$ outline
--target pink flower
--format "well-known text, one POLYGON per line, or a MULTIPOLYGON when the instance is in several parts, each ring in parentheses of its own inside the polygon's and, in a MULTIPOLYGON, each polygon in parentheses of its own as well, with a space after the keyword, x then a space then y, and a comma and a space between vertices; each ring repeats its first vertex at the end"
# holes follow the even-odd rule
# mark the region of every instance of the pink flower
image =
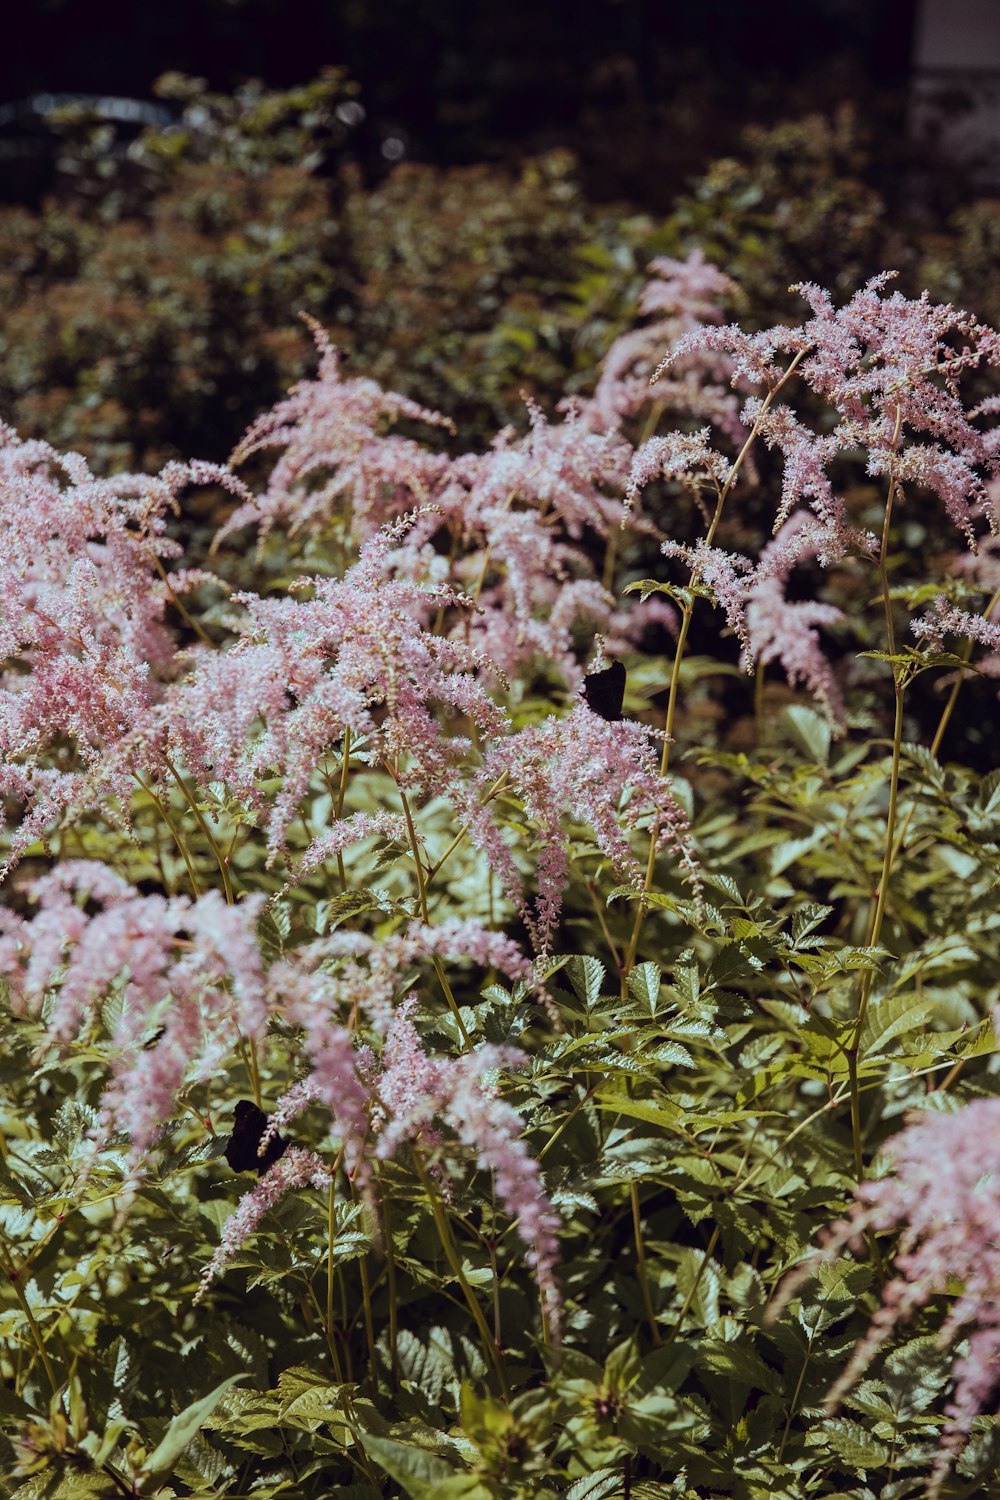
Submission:
POLYGON ((666 557, 679 557, 687 563, 691 571, 692 585, 701 584, 711 589, 715 602, 724 612, 730 629, 738 636, 746 652, 750 647, 746 615, 749 583, 754 569, 749 559, 721 548, 708 545, 700 538, 693 549, 669 540, 663 543, 661 550, 666 557))
POLYGON ((697 864, 688 835, 687 820, 675 798, 669 781, 660 777, 646 727, 633 721, 607 722, 582 703, 561 719, 553 717, 519 731, 487 754, 477 779, 478 795, 465 813, 472 835, 522 911, 538 952, 547 952, 559 918, 568 865, 568 838, 561 825, 564 815, 591 827, 598 847, 621 878, 641 890, 644 870, 632 849, 627 834, 641 825, 655 827, 659 846, 673 848, 687 880, 697 883, 697 864), (534 913, 527 907, 517 866, 497 824, 494 804, 482 805, 479 799, 504 771, 538 837, 537 900, 534 913))
POLYGON ((339 354, 320 325, 306 317, 321 355, 317 378, 298 383, 286 398, 252 424, 231 456, 230 463, 237 466, 260 452, 279 447, 282 451, 270 475, 265 493, 258 499, 251 498, 233 514, 216 538, 215 547, 239 528, 256 523, 261 546, 275 523, 285 523, 290 533, 321 530, 339 510, 346 518, 345 532, 362 540, 378 527, 427 502, 449 468, 448 456, 430 452, 414 440, 385 433, 384 425, 401 418, 450 429, 451 420, 367 379, 341 379, 339 354))
MULTIPOLYGON (((960 387, 963 376, 985 366, 1000 367, 1000 335, 949 305, 934 305, 925 294, 916 300, 883 291, 892 271, 875 276, 842 307, 835 310, 828 293, 806 282, 798 287, 814 314, 797 328, 779 326, 748 336, 735 326, 701 328, 684 335, 660 368, 699 349, 723 352, 733 361, 734 376, 774 391, 784 377, 790 357, 797 357, 797 378, 831 404, 838 420, 832 431, 821 436, 809 432, 786 407, 774 406, 764 415, 761 429, 766 441, 784 451, 786 468, 779 524, 799 498, 806 498, 827 524, 841 525, 841 506, 832 493, 826 471, 833 457, 864 451, 869 475, 890 477, 902 485, 915 484, 936 493, 974 551, 976 542, 973 520, 984 514, 992 532, 1000 526, 992 495, 984 479, 996 466, 997 432, 981 432, 973 420, 991 410, 987 402, 969 413, 963 403, 960 387)), ((742 417, 746 425, 761 417, 760 402, 750 402, 742 417)))
POLYGON ((262 1041, 270 1010, 254 928, 265 897, 251 896, 237 907, 228 907, 213 890, 193 902, 184 897, 141 896, 102 864, 70 860, 28 887, 39 912, 29 919, 0 910, 0 956, 15 1011, 39 1014, 49 989, 57 994, 45 1021, 50 1038, 59 1046, 86 1035, 98 1006, 113 995, 111 1075, 102 1099, 104 1126, 129 1134, 133 1166, 151 1150, 184 1085, 211 1077, 241 1036, 262 1041), (88 915, 80 904, 85 898, 100 909, 88 915))
MULTIPOLYGON (((286 829, 324 758, 336 752, 349 729, 355 753, 372 763, 389 765, 402 784, 425 795, 449 790, 455 767, 470 749, 469 737, 449 733, 434 710, 469 717, 487 742, 506 731, 507 719, 474 674, 487 660, 466 644, 434 635, 424 622, 439 606, 463 604, 460 596, 447 586, 428 587, 390 572, 391 547, 409 521, 370 537, 357 562, 341 580, 319 578, 302 581, 314 596, 308 600, 238 595, 249 615, 241 637, 229 651, 196 651, 193 675, 172 692, 164 711, 170 737, 189 770, 200 780, 222 779, 266 819, 271 860, 283 849, 286 829), (282 775, 283 787, 271 803, 260 791, 261 777, 282 775)), ((334 848, 331 840, 305 857, 314 863, 334 848)))
POLYGON ((136 770, 161 775, 154 707, 175 668, 174 645, 162 621, 170 591, 159 570, 182 549, 166 535, 166 517, 176 508, 178 492, 188 483, 216 483, 239 489, 238 481, 216 466, 170 464, 157 476, 120 475, 110 480, 95 479, 80 454, 60 454, 42 442, 21 442, 9 428, 0 427, 0 566, 4 582, 4 608, 0 631, 0 656, 9 662, 0 679, 0 793, 20 806, 4 867, 7 871, 33 842, 51 831, 62 815, 96 809, 127 826, 136 770))
POLYGON ((558 1250, 556 1233, 560 1223, 542 1184, 540 1171, 522 1139, 523 1121, 498 1095, 494 1076, 499 1068, 526 1064, 527 1057, 515 1048, 484 1046, 458 1057, 429 1057, 411 1020, 416 1001, 410 999, 398 1008, 388 1033, 372 1089, 377 1102, 378 1156, 391 1158, 403 1142, 415 1142, 439 1118, 475 1153, 481 1169, 493 1171, 497 1195, 506 1212, 515 1219, 537 1277, 544 1305, 551 1316, 558 1309, 558 1291, 554 1274, 558 1250))
POLYGON ((777 660, 782 664, 790 687, 802 682, 816 699, 834 730, 840 732, 845 726, 843 701, 831 668, 821 650, 817 626, 835 624, 843 618, 841 610, 818 601, 791 602, 785 598, 785 586, 794 563, 816 554, 817 545, 808 513, 798 512, 784 525, 776 538, 765 548, 747 594, 746 624, 749 641, 741 661, 745 669, 777 660))
POLYGON ((311 1187, 321 1191, 329 1188, 332 1177, 322 1160, 312 1152, 296 1146, 289 1146, 281 1158, 264 1173, 255 1187, 244 1195, 235 1211, 224 1224, 220 1242, 209 1264, 202 1273, 194 1305, 202 1301, 213 1281, 223 1274, 227 1266, 255 1232, 266 1215, 290 1192, 311 1187))
MULTIPOLYGON (((984 1407, 996 1388, 1000 1366, 1000 1246, 996 1234, 1000 1215, 1000 1174, 994 1165, 1000 1154, 1000 1099, 992 1098, 971 1101, 953 1114, 924 1113, 885 1145, 889 1175, 860 1185, 850 1215, 828 1228, 819 1259, 832 1261, 848 1247, 861 1252, 865 1235, 899 1233, 894 1276, 887 1284, 869 1330, 827 1399, 834 1405, 854 1383, 883 1344, 932 1298, 944 1294, 955 1281, 960 1284, 938 1338, 942 1346, 968 1335, 968 1351, 957 1358, 953 1368, 954 1392, 946 1408, 942 1449, 932 1476, 931 1494, 936 1493, 976 1414, 984 1407)), ((817 1260, 813 1257, 789 1277, 774 1306, 774 1314, 798 1292, 817 1260)))
POLYGON ((650 392, 650 379, 664 346, 671 346, 705 326, 721 323, 720 304, 731 299, 739 290, 729 277, 705 260, 701 250, 696 250, 683 261, 660 256, 647 267, 651 275, 640 300, 639 314, 651 316, 654 320, 617 338, 605 356, 595 392, 587 406, 589 419, 598 427, 613 428, 655 400, 658 406, 700 422, 709 421, 732 438, 739 439, 738 402, 726 389, 734 369, 726 356, 706 356, 702 349, 679 361, 671 370, 671 378, 660 382, 656 392, 650 392))
POLYGON ((994 653, 1000 650, 1000 624, 987 621, 982 615, 975 615, 949 604, 945 596, 939 596, 934 602, 933 613, 912 622, 911 627, 913 633, 933 652, 943 652, 945 635, 957 635, 990 647, 994 653))

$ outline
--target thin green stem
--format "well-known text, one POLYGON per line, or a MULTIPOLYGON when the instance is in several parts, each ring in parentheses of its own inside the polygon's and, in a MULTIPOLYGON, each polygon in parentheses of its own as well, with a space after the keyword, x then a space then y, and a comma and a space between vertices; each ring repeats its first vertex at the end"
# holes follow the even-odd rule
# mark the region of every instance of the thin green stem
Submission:
MULTIPOLYGON (((427 898, 426 868, 406 792, 396 781, 406 822, 418 888, 418 899, 422 919, 425 925, 430 925, 427 898)), ((446 1001, 453 1016, 465 1047, 470 1049, 471 1041, 439 956, 435 954, 431 959, 446 1001)))
MULTIPOLYGON (((351 732, 349 728, 345 728, 343 740, 343 754, 340 777, 335 806, 335 818, 338 822, 342 817, 345 802, 350 763, 351 732)), ((337 857, 338 869, 342 892, 347 890, 347 882, 345 864, 342 851, 338 851, 337 857)))
POLYGON ((703 1275, 713 1255, 720 1237, 720 1229, 717 1224, 713 1229, 708 1243, 703 1254, 702 1259, 691 1286, 670 1333, 666 1340, 666 1346, 671 1347, 677 1339, 686 1316, 692 1305, 703 1275))
POLYGON ((641 1222, 638 1183, 634 1179, 630 1184, 630 1193, 634 1238, 636 1250, 638 1278, 645 1311, 653 1344, 658 1348, 662 1343, 653 1306, 641 1222))
MULTIPOLYGON (((905 681, 895 660, 892 664, 895 708, 889 788, 889 803, 886 822, 883 862, 877 893, 868 928, 867 947, 875 947, 879 944, 887 903, 889 883, 896 851, 895 841, 904 715, 905 681)), ((852 1039, 846 1053, 851 1101, 851 1128, 855 1173, 859 1182, 864 1178, 863 1140, 861 1127, 859 1058, 861 1039, 874 979, 874 971, 870 968, 864 971, 861 981, 857 1014, 852 1039)), ((878 564, 889 654, 895 658, 896 644, 888 570, 888 554, 893 507, 896 490, 896 478, 891 476, 887 495, 878 564)), ((901 407, 897 406, 892 448, 896 447, 901 429, 902 417, 901 407)))
POLYGON ((206 644, 214 649, 216 644, 189 612, 171 585, 159 558, 152 552, 152 558, 154 565, 166 587, 171 602, 178 611, 182 618, 200 639, 206 644))
POLYGON ((184 862, 195 899, 200 898, 201 888, 187 846, 169 813, 169 809, 150 786, 149 787, 137 773, 133 773, 135 779, 142 790, 150 797, 170 831, 184 862))
MULTIPOLYGON (((796 370, 808 350, 803 349, 795 356, 780 379, 763 400, 755 421, 718 494, 714 513, 707 529, 704 542, 711 547, 720 524, 726 500, 750 449, 758 436, 766 414, 780 391, 796 370)), ((697 563, 692 568, 687 598, 682 608, 682 619, 671 671, 660 774, 666 777, 676 716, 681 670, 692 619, 695 599, 693 590, 697 580, 697 563)), ((622 975, 623 995, 627 976, 635 962, 642 927, 648 907, 647 898, 652 886, 656 862, 659 822, 655 817, 650 832, 650 843, 642 895, 637 903, 630 940, 626 952, 622 975)))
POLYGON ((484 1314, 465 1276, 453 1237, 439 1196, 419 1155, 418 1150, 414 1148, 413 1155, 415 1170, 430 1204, 441 1245, 452 1272, 458 1282, 477 1327, 486 1357, 496 1372, 504 1398, 509 1399, 510 1393, 504 1361, 486 1321, 484 1314))
POLYGON ((32 1336, 53 1394, 59 1390, 59 1384, 45 1344, 44 1338, 21 1284, 21 1269, 16 1270, 9 1265, 5 1255, 0 1257, 0 1270, 6 1277, 18 1302, 32 1336))
POLYGON ((366 1254, 359 1258, 359 1264, 362 1288, 362 1300, 365 1330, 371 1374, 373 1393, 378 1396, 378 1372, 377 1357, 371 1301, 372 1297, 372 1290, 369 1279, 366 1254))
POLYGON ((383 1220, 383 1235, 386 1259, 387 1287, 389 1306, 388 1336, 390 1360, 390 1379, 393 1391, 399 1387, 398 1318, 395 1249, 393 1238, 391 1210, 391 1198, 388 1187, 382 1179, 381 1203, 383 1220))
POLYGON ((168 756, 164 755, 164 760, 167 767, 194 814, 200 828, 211 848, 218 864, 223 882, 226 899, 229 905, 235 905, 235 899, 227 862, 209 827, 206 819, 183 779, 168 756))

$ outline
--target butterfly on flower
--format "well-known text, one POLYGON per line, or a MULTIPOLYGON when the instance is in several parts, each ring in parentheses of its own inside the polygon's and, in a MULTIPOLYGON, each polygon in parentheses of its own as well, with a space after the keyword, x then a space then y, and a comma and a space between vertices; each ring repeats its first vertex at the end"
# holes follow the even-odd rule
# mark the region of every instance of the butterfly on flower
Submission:
POLYGON ((277 1134, 271 1136, 263 1153, 259 1155, 259 1147, 268 1124, 268 1116, 251 1101, 243 1099, 236 1104, 234 1112, 234 1128, 224 1150, 225 1159, 234 1172, 257 1170, 261 1175, 283 1155, 288 1145, 287 1139, 277 1134))
POLYGON ((583 679, 583 695, 588 707, 608 722, 619 722, 623 716, 622 710, 627 671, 621 661, 613 661, 604 669, 591 673, 583 679))

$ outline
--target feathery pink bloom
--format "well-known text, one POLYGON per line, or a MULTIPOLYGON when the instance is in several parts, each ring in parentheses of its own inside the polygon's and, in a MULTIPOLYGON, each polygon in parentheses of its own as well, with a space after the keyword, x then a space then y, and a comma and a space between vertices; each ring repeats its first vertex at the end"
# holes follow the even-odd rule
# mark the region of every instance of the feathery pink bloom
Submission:
MULTIPOLYGON (((976 1414, 983 1409, 997 1387, 1000 1369, 1000 1250, 996 1229, 1000 1218, 1000 1174, 994 1166, 1000 1152, 1000 1098, 974 1100, 952 1114, 924 1113, 883 1147, 891 1169, 886 1177, 860 1184, 850 1214, 827 1229, 819 1260, 834 1260, 847 1248, 861 1252, 866 1234, 899 1232, 894 1277, 888 1282, 868 1333, 828 1396, 830 1405, 840 1400, 896 1329, 908 1322, 933 1297, 945 1294, 951 1282, 961 1283, 938 1337, 943 1346, 968 1336, 968 1349, 953 1364, 953 1394, 946 1408, 942 1448, 932 1476, 931 1494, 936 1493, 976 1414)), ((792 1273, 776 1299, 775 1314, 799 1290, 818 1260, 815 1256, 792 1273)))
POLYGON ((724 486, 732 471, 732 462, 712 447, 709 441, 710 429, 706 427, 694 434, 675 432, 650 439, 637 450, 632 460, 626 492, 626 504, 631 508, 641 491, 654 480, 662 478, 676 481, 695 493, 705 489, 716 493, 724 486))
POLYGON ((39 909, 31 919, 0 909, 0 960, 15 1012, 39 1014, 48 991, 57 991, 45 1023, 51 1040, 61 1046, 85 1035, 100 1004, 112 995, 119 1001, 113 1013, 111 1076, 102 1099, 104 1126, 129 1134, 133 1166, 150 1152, 184 1085, 212 1076, 240 1036, 263 1040, 270 1008, 254 929, 265 898, 258 894, 231 908, 212 890, 193 902, 185 897, 141 896, 104 866, 86 861, 67 861, 28 888, 39 909), (89 915, 80 904, 85 897, 100 909, 89 915))
POLYGON ((795 513, 763 552, 747 593, 746 620, 749 647, 744 649, 741 664, 745 669, 777 660, 784 668, 790 687, 802 683, 818 702, 834 731, 841 732, 845 725, 843 701, 833 672, 821 649, 817 626, 832 626, 843 618, 841 610, 818 601, 791 602, 785 596, 785 588, 793 565, 817 553, 816 526, 806 512, 795 513))
POLYGON ((659 847, 674 849, 686 879, 697 884, 697 863, 689 837, 687 819, 675 798, 669 780, 660 776, 646 726, 632 721, 607 722, 582 703, 562 718, 552 717, 522 730, 488 752, 477 778, 478 792, 465 813, 471 834, 522 911, 538 952, 547 952, 559 918, 568 866, 568 838, 561 825, 564 815, 591 826, 598 847, 621 878, 638 890, 643 886, 643 869, 629 843, 628 832, 646 824, 655 828, 659 847), (479 800, 503 772, 537 834, 539 851, 536 872, 538 894, 534 912, 527 905, 518 868, 496 820, 495 807, 479 800))
POLYGON ((226 1268, 258 1228, 265 1215, 291 1192, 309 1187, 326 1191, 332 1180, 331 1174, 321 1159, 313 1153, 300 1147, 291 1146, 261 1177, 258 1183, 242 1197, 237 1208, 224 1224, 220 1241, 209 1264, 202 1273, 194 1301, 195 1305, 203 1299, 213 1281, 223 1274, 226 1268))
POLYGON ((232 515, 216 537, 215 546, 243 526, 257 525, 261 546, 275 523, 284 523, 290 532, 320 530, 338 510, 348 512, 350 534, 362 541, 378 527, 427 502, 450 467, 448 456, 428 451, 416 441, 384 432, 385 424, 403 418, 451 430, 451 420, 399 394, 387 391, 370 379, 342 379, 340 371, 341 357, 320 325, 308 318, 321 357, 317 377, 299 382, 286 398, 254 422, 231 455, 230 464, 239 465, 258 453, 282 449, 261 498, 251 498, 232 515))
POLYGON ((159 573, 182 549, 165 534, 166 518, 177 506, 177 493, 188 483, 216 483, 239 490, 239 482, 215 465, 169 463, 159 476, 120 475, 106 481, 94 478, 80 454, 60 454, 43 442, 21 442, 9 428, 0 427, 0 568, 4 583, 4 610, 0 628, 0 656, 11 663, 0 675, 0 794, 20 804, 20 816, 10 835, 5 870, 37 839, 49 833, 63 814, 98 809, 127 826, 136 770, 160 776, 153 709, 175 665, 174 644, 162 621, 171 590, 159 573))
POLYGON ((728 626, 738 637, 745 651, 749 651, 751 646, 746 619, 746 612, 749 584, 753 574, 753 566, 749 559, 739 554, 708 545, 700 538, 693 548, 669 540, 663 543, 661 549, 664 556, 682 558, 690 567, 692 584, 707 585, 712 591, 715 601, 725 614, 728 626))
POLYGON ((406 529, 407 522, 373 535, 343 580, 319 578, 302 581, 314 594, 309 600, 238 595, 249 617, 232 649, 192 652, 195 664, 191 677, 172 692, 165 712, 170 737, 189 770, 201 781, 222 779, 265 818, 271 860, 283 849, 286 830, 323 759, 338 750, 348 729, 355 752, 373 764, 388 764, 404 786, 426 795, 448 790, 455 768, 470 748, 469 737, 448 733, 432 708, 471 718, 486 741, 506 732, 507 718, 473 674, 488 663, 482 654, 458 641, 440 638, 426 628, 427 617, 441 605, 462 606, 463 599, 447 586, 427 587, 389 572, 392 542, 406 529), (259 789, 260 778, 277 773, 284 779, 280 793, 270 802, 259 789))
POLYGON ((987 621, 982 615, 970 613, 950 604, 944 596, 940 596, 934 601, 933 612, 911 623, 911 630, 931 651, 940 652, 944 650, 944 635, 953 635, 972 640, 991 648, 993 652, 1000 651, 1000 624, 987 621))
POLYGON ((650 279, 641 295, 639 313, 654 320, 618 337, 605 355, 595 392, 586 406, 589 419, 598 427, 613 428, 656 400, 657 406, 700 422, 709 422, 733 439, 740 440, 738 401, 727 389, 734 369, 727 357, 707 355, 701 350, 679 361, 654 393, 649 390, 650 378, 662 351, 703 326, 721 323, 720 304, 738 294, 735 282, 705 260, 699 249, 683 261, 660 256, 649 264, 650 279))
MULTIPOLYGON (((735 326, 701 328, 685 335, 659 367, 702 348, 726 353, 733 362, 735 376, 773 391, 783 379, 789 358, 798 357, 797 378, 830 403, 839 418, 832 432, 820 436, 808 432, 786 407, 774 407, 762 419, 763 436, 786 455, 786 472, 779 524, 799 498, 806 498, 824 521, 839 526, 841 513, 825 472, 835 455, 864 452, 870 476, 887 476, 900 485, 915 484, 936 493, 974 551, 976 543, 974 520, 984 515, 992 532, 1000 528, 1000 517, 984 477, 996 470, 998 433, 977 429, 973 420, 988 412, 988 403, 967 413, 960 392, 962 376, 983 366, 1000 367, 1000 335, 950 306, 884 292, 892 271, 871 278, 842 308, 835 309, 827 292, 807 282, 798 287, 814 313, 800 327, 777 326, 750 336, 735 326)), ((761 416, 760 402, 750 402, 742 419, 749 424, 761 416)))
POLYGON ((516 1048, 485 1046, 457 1057, 429 1057, 411 1020, 416 1003, 410 999, 398 1008, 389 1030, 373 1086, 376 1103, 377 1155, 391 1158, 403 1142, 414 1142, 440 1118, 462 1143, 475 1151, 480 1168, 493 1171, 499 1202, 515 1221, 536 1273, 544 1306, 551 1317, 557 1313, 559 1298, 554 1272, 558 1251, 556 1233, 560 1222, 544 1189, 539 1168, 522 1139, 523 1121, 497 1093, 494 1076, 499 1068, 524 1065, 528 1058, 516 1048))

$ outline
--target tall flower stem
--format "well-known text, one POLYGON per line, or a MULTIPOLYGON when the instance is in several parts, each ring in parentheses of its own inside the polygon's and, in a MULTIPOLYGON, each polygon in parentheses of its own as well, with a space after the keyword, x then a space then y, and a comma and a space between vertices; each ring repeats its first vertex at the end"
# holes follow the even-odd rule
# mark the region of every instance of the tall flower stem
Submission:
POLYGON ((222 878, 226 899, 229 905, 234 905, 234 894, 227 861, 213 835, 204 816, 182 777, 168 756, 164 756, 165 763, 181 792, 191 809, 200 828, 211 848, 218 864, 222 878))
MULTIPOLYGON (((884 855, 879 883, 867 931, 866 947, 876 947, 880 939, 886 909, 889 881, 896 852, 895 841, 906 681, 898 663, 892 662, 895 709, 884 855)), ((857 1014, 852 1038, 846 1054, 850 1087, 852 1143, 856 1176, 860 1182, 864 1176, 863 1146, 861 1129, 859 1060, 860 1044, 875 972, 870 968, 865 970, 861 982, 857 1014)), ((896 656, 896 641, 887 561, 891 522, 896 489, 895 475, 890 480, 886 502, 878 564, 885 618, 887 643, 890 656, 896 656)), ((897 406, 892 445, 894 451, 898 443, 902 420, 902 409, 897 406)))
POLYGON ((196 900, 201 896, 201 889, 186 842, 183 838, 178 827, 170 815, 169 809, 157 795, 151 785, 147 785, 137 773, 133 773, 136 781, 153 803, 170 832, 185 864, 192 890, 196 900))
POLYGON ((662 1342, 652 1301, 644 1243, 641 1225, 638 1183, 633 1179, 630 1185, 630 1198, 633 1224, 634 1240, 636 1248, 638 1278, 645 1311, 650 1330, 651 1338, 655 1347, 659 1347, 662 1342))
MULTIPOLYGON (((350 766, 351 733, 349 728, 345 728, 343 740, 343 752, 340 777, 335 804, 335 818, 338 822, 342 818, 350 766)), ((347 890, 347 879, 344 859, 342 851, 338 851, 337 857, 339 878, 342 892, 347 890)))
POLYGON ((458 1282, 477 1327, 486 1357, 496 1372, 504 1398, 509 1400, 510 1392, 504 1363, 477 1299, 465 1276, 446 1215, 437 1192, 416 1148, 413 1155, 416 1172, 429 1202, 441 1245, 452 1272, 458 1282))
MULTIPOLYGON (((416 873, 419 907, 423 923, 430 926, 426 890, 426 872, 424 861, 406 792, 396 781, 407 827, 412 857, 416 873)), ((440 958, 434 954, 432 962, 445 998, 466 1048, 471 1048, 471 1041, 449 983, 440 958)))
POLYGON ((0 1268, 12 1289, 26 1321, 39 1355, 53 1394, 60 1388, 44 1341, 44 1337, 21 1285, 21 1268, 15 1268, 9 1265, 5 1254, 0 1260, 0 1268))
MULTIPOLYGON (((749 452, 759 433, 765 417, 778 394, 794 373, 808 350, 803 349, 797 353, 780 379, 765 397, 751 429, 718 494, 715 509, 704 539, 706 547, 712 545, 720 523, 727 497, 749 452)), ((682 609, 682 618, 670 678, 660 774, 666 777, 677 709, 681 669, 693 615, 695 597, 693 589, 697 579, 697 564, 692 570, 687 593, 682 609)), ((642 895, 638 901, 631 935, 625 957, 622 976, 623 994, 627 976, 634 964, 655 870, 659 824, 655 817, 650 833, 650 843, 642 895)))
POLYGON ((382 1180, 381 1200, 389 1308, 388 1336, 390 1360, 390 1380, 393 1391, 397 1390, 399 1383, 398 1318, 395 1252, 391 1212, 391 1199, 388 1185, 382 1180))

